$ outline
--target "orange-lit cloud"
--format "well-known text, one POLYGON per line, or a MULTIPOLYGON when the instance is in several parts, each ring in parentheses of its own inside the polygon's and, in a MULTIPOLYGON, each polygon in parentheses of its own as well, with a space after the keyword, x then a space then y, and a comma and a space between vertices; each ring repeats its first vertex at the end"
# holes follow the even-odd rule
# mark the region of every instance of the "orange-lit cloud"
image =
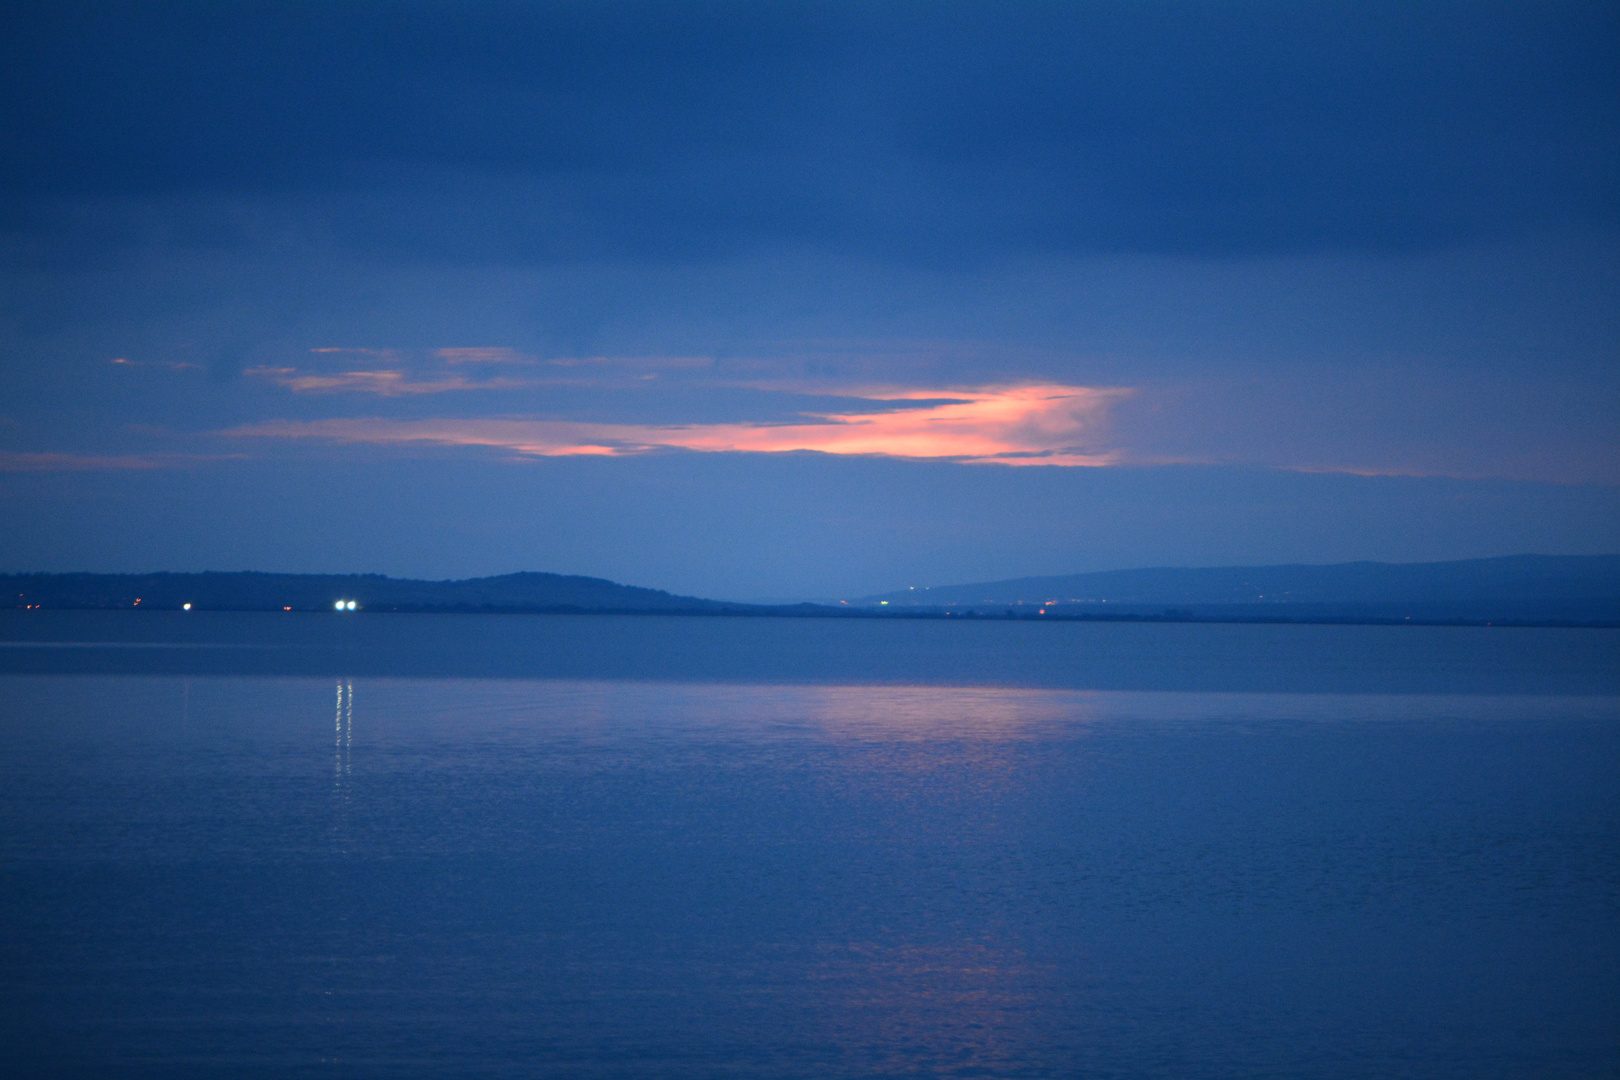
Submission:
MULTIPOLYGON (((683 357, 595 357, 551 359, 546 365, 580 370, 565 377, 472 377, 457 370, 470 366, 537 367, 542 361, 506 347, 462 347, 437 349, 415 359, 400 350, 345 347, 311 348, 311 353, 331 357, 347 357, 364 366, 354 370, 330 371, 287 366, 263 366, 247 369, 245 375, 266 380, 298 394, 368 393, 388 397, 435 394, 475 390, 530 389, 541 386, 603 386, 604 372, 612 381, 657 379, 663 371, 688 371, 712 366, 712 359, 683 357)), ((112 362, 127 365, 129 360, 120 358, 112 362)))
POLYGON ((1108 409, 1131 390, 1042 384, 959 389, 874 391, 859 395, 863 400, 921 404, 877 413, 808 414, 804 423, 747 423, 639 425, 549 420, 497 419, 394 420, 373 418, 265 422, 224 432, 237 437, 320 439, 343 443, 422 444, 495 447, 521 456, 625 455, 670 449, 709 452, 814 452, 1021 465, 1099 466, 1118 463, 1121 455, 1104 444, 1108 409))

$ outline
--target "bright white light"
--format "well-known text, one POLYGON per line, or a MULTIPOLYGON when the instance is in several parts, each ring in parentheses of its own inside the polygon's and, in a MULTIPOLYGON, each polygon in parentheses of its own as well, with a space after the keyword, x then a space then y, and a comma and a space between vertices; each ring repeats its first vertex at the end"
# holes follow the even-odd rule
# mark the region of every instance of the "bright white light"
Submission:
POLYGON ((340 600, 335 603, 335 609, 340 611, 345 609, 345 601, 340 600))
POLYGON ((356 609, 356 602, 351 600, 352 601, 348 601, 346 606, 348 610, 352 611, 356 609))
POLYGON ((187 602, 182 605, 184 610, 190 611, 192 606, 191 603, 187 602))

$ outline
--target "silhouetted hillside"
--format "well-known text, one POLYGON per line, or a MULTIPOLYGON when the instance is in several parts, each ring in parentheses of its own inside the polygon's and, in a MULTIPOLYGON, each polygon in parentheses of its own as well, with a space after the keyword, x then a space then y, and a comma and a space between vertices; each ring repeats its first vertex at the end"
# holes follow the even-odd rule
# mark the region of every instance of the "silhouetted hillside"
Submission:
POLYGON ((654 590, 621 585, 603 579, 542 573, 523 573, 455 581, 395 579, 379 575, 309 575, 241 572, 233 573, 162 573, 131 575, 83 574, 29 574, 0 576, 10 607, 98 609, 140 608, 177 609, 190 602, 195 610, 331 610, 339 600, 354 600, 360 609, 415 611, 720 611, 736 606, 654 590))
POLYGON ((1364 563, 1214 568, 1163 568, 1024 579, 889 593, 838 606, 737 604, 677 595, 588 577, 527 573, 454 581, 423 581, 372 575, 303 575, 266 573, 44 574, 0 575, 11 608, 130 610, 267 611, 331 611, 339 601, 355 601, 357 610, 415 612, 603 612, 919 618, 1002 617, 1055 619, 1252 622, 1403 622, 1544 625, 1620 625, 1620 556, 1568 557, 1518 556, 1505 558, 1417 564, 1364 563))

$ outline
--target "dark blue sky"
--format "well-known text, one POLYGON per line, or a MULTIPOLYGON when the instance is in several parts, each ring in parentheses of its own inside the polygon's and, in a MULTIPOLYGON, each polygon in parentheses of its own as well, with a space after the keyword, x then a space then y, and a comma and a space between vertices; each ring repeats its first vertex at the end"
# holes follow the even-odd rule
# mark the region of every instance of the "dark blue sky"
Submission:
POLYGON ((66 4, 8 5, 0 20, 0 499, 0 568, 370 570, 436 577, 543 568, 719 596, 833 596, 917 584, 1160 563, 1444 557, 1613 550, 1620 514, 1620 17, 1612 4, 632 4, 66 4))

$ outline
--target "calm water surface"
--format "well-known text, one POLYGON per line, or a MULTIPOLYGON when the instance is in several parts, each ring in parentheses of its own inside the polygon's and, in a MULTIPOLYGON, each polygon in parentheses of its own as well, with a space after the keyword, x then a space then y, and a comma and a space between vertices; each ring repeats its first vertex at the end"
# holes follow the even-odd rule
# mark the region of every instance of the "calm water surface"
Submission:
POLYGON ((784 620, 551 621, 527 647, 478 662, 486 624, 414 616, 412 646, 377 638, 302 652, 280 627, 246 633, 84 620, 0 633, 0 837, 0 1061, 7 1076, 581 1076, 1612 1077, 1620 1073, 1620 714, 1613 634, 1529 630, 1516 639, 1373 628, 1199 628, 1093 627, 1054 640, 941 623, 919 636, 900 624, 813 624, 796 655, 784 620), (579 622, 618 643, 600 677, 555 672, 579 622), (429 668, 434 634, 480 678, 406 678, 386 667, 414 647, 429 668), (958 680, 916 672, 954 654, 958 680), (1274 655, 1231 666, 1269 640, 1274 655))

